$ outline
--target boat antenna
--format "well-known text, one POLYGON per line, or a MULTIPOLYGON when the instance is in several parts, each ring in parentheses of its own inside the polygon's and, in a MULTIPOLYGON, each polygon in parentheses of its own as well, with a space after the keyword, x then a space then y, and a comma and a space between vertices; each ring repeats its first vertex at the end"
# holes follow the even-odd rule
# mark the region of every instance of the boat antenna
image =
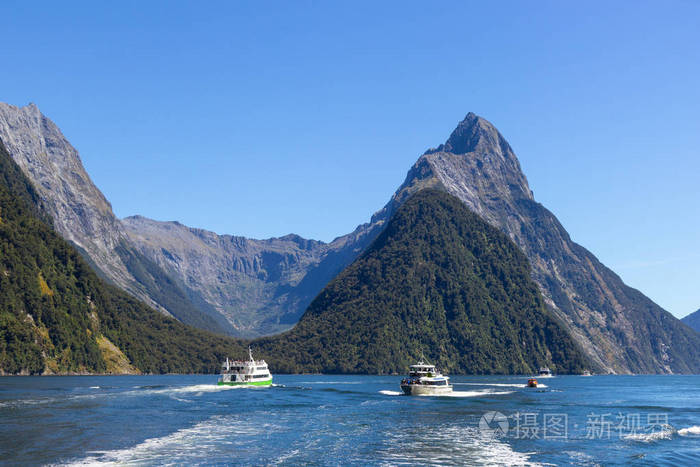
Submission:
POLYGON ((249 357, 251 362, 254 362, 254 359, 253 359, 251 347, 250 346, 248 347, 249 353, 249 357))
POLYGON ((420 358, 421 363, 427 363, 426 359, 424 355, 423 349, 421 347, 421 360, 420 358))

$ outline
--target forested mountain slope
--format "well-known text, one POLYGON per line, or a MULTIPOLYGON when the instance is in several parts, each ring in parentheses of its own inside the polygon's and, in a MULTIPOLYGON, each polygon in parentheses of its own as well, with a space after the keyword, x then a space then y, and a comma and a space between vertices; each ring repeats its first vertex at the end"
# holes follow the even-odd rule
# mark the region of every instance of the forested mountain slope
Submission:
POLYGON ((397 210, 385 229, 361 257, 330 282, 313 302, 294 329, 283 334, 254 341, 268 355, 274 368, 288 372, 309 371, 340 373, 401 373, 424 352, 427 358, 453 373, 532 373, 541 365, 549 365, 561 373, 579 372, 590 365, 569 334, 548 310, 536 284, 531 280, 528 260, 506 236, 482 220, 456 198, 441 191, 423 190, 414 195, 397 210))
POLYGON ((243 349, 236 341, 192 328, 160 313, 99 278, 77 251, 47 224, 36 204, 41 198, 0 142, 0 374, 115 373, 215 372, 225 355, 243 355, 243 349))

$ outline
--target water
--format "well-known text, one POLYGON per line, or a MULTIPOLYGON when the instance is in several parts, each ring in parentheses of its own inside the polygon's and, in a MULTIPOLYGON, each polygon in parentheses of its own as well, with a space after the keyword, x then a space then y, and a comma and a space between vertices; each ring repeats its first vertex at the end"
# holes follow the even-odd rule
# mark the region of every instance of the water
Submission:
POLYGON ((547 387, 525 388, 526 377, 453 377, 456 393, 449 397, 412 397, 400 395, 398 385, 401 377, 379 376, 277 375, 274 387, 253 389, 215 386, 216 376, 166 376, 32 377, 0 377, 0 461, 9 464, 82 464, 159 465, 163 464, 318 465, 700 465, 700 376, 622 376, 556 377, 539 381, 547 387))

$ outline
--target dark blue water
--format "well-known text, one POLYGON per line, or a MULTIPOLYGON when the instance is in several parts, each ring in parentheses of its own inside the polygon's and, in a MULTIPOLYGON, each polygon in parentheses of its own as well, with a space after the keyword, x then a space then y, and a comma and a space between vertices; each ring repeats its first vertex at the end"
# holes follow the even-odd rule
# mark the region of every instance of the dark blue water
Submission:
POLYGON ((374 376, 293 376, 275 375, 276 387, 255 389, 215 387, 216 376, 0 377, 0 461, 9 464, 85 464, 108 463, 144 465, 186 464, 387 465, 700 465, 700 376, 624 376, 556 377, 540 381, 547 386, 536 389, 525 388, 525 377, 452 377, 458 392, 451 397, 413 397, 398 395, 400 377, 374 376))

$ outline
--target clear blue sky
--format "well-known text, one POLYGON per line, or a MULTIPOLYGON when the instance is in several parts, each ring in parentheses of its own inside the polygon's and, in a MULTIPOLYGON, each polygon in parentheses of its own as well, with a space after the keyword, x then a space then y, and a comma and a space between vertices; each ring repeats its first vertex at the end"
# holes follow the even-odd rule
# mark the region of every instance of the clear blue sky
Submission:
POLYGON ((262 238, 292 232, 326 241, 348 232, 384 205, 422 151, 443 141, 469 110, 492 120, 514 147, 537 199, 556 214, 573 237, 634 286, 680 317, 700 307, 700 157, 700 1, 660 2, 440 2, 440 9, 423 2, 367 3, 304 2, 2 2, 3 44, 1 51, 0 100, 19 106, 33 101, 58 124, 80 152, 87 169, 120 217, 137 214, 233 234, 262 238))

